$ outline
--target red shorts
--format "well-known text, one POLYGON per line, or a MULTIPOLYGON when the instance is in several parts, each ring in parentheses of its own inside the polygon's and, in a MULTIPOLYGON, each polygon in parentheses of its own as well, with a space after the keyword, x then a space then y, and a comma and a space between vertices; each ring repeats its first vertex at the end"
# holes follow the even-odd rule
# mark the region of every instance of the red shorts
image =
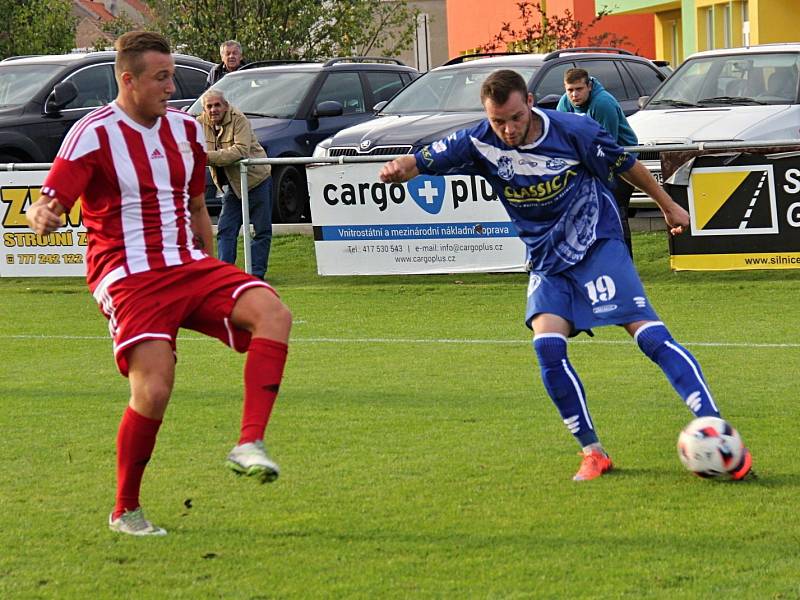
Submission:
POLYGON ((127 352, 138 343, 151 340, 164 340, 170 343, 174 352, 176 348, 176 336, 180 327, 194 330, 218 339, 239 352, 246 352, 250 341, 250 333, 234 326, 229 320, 237 298, 245 291, 254 287, 264 287, 277 295, 274 289, 265 282, 242 271, 233 265, 209 257, 195 262, 148 271, 115 279, 113 273, 105 278, 93 292, 102 312, 109 320, 109 330, 113 339, 114 354, 119 370, 124 376, 128 375, 127 352))

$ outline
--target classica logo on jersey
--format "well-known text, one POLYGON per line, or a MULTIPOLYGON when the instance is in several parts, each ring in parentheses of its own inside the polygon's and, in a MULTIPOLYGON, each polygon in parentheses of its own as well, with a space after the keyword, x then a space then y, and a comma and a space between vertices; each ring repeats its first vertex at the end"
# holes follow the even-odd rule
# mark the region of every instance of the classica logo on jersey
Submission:
POLYGON ((439 214, 444 206, 449 204, 455 210, 468 201, 497 201, 498 197, 491 188, 488 182, 481 177, 473 176, 456 179, 435 176, 421 175, 404 184, 375 182, 347 183, 327 183, 322 187, 322 199, 330 206, 352 207, 375 206, 382 213, 392 205, 403 205, 409 197, 423 211, 432 215, 439 214))

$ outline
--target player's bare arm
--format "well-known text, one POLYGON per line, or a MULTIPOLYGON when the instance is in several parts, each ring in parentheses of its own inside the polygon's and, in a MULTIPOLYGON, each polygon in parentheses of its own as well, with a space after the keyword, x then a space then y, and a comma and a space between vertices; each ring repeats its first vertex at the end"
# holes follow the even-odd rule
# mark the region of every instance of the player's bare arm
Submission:
POLYGON ((40 235, 48 234, 59 228, 62 224, 61 217, 65 212, 64 208, 57 199, 46 196, 40 196, 40 198, 29 207, 26 212, 26 217, 31 229, 40 235))
POLYGON ((622 174, 624 179, 645 193, 654 200, 661 210, 672 235, 679 235, 689 226, 689 217, 688 212, 675 202, 663 189, 644 165, 637 160, 631 169, 622 174))
POLYGON ((210 254, 213 249, 213 236, 211 220, 207 210, 203 196, 199 195, 191 198, 189 202, 190 222, 191 229, 193 233, 196 246, 210 254))
POLYGON ((408 181, 420 174, 416 164, 416 158, 412 155, 407 155, 398 158, 386 163, 382 168, 380 172, 380 180, 386 183, 400 183, 408 181))

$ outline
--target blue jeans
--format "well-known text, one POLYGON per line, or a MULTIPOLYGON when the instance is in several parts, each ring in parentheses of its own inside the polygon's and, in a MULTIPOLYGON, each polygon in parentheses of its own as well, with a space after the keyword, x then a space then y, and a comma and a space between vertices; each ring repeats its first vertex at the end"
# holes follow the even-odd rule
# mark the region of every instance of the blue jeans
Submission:
MULTIPOLYGON (((248 192, 250 220, 253 225, 255 234, 251 241, 251 252, 252 274, 263 279, 267 270, 272 234, 272 177, 268 178, 248 192)), ((238 237, 242 222, 242 203, 230 186, 223 198, 221 211, 218 221, 217 244, 218 256, 220 260, 230 263, 236 263, 238 237)))

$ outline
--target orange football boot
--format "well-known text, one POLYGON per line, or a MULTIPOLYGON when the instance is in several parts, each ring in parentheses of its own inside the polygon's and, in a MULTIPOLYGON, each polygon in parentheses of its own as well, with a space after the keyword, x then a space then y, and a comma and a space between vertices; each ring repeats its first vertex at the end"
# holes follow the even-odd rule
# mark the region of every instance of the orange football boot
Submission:
POLYGON ((612 462, 609 456, 598 450, 593 449, 588 453, 581 453, 583 457, 580 468, 573 478, 576 481, 585 481, 594 479, 611 470, 613 466, 612 462))

